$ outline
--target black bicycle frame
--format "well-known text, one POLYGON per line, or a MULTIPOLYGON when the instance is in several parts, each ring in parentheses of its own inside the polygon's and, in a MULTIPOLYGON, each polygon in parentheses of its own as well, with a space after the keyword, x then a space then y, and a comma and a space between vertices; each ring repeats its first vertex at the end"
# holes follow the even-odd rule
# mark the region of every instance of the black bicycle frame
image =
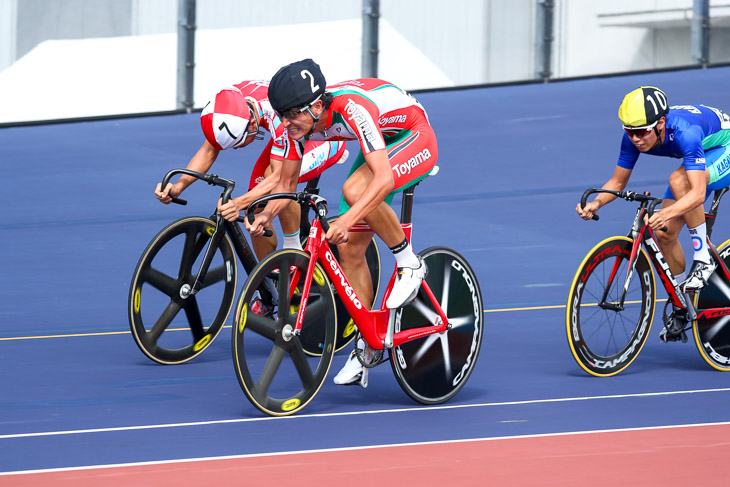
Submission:
MULTIPOLYGON (((698 313, 688 295, 680 290, 675 278, 663 254, 653 231, 644 221, 644 217, 653 213, 654 207, 662 201, 658 199, 642 200, 635 217, 629 237, 633 240, 631 255, 626 278, 620 302, 616 304, 606 303, 609 288, 614 278, 620 262, 618 257, 599 306, 605 309, 623 309, 624 301, 630 280, 633 274, 641 245, 647 252, 654 268, 657 272, 672 304, 677 307, 686 309, 688 313, 687 317, 690 321, 702 317, 705 312, 711 312, 717 310, 704 310, 698 313)), ((720 272, 726 282, 730 283, 730 272, 714 246, 710 241, 710 237, 721 198, 730 188, 724 188, 716 191, 710 209, 706 214, 707 237, 706 241, 709 251, 718 266, 716 272, 720 272)), ((729 308, 726 314, 730 314, 729 308)))

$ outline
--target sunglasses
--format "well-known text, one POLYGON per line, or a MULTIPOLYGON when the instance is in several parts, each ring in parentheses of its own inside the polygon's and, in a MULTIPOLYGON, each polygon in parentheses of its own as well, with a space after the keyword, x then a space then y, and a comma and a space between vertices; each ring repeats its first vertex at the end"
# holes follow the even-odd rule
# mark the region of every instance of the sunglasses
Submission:
POLYGON ((257 126, 255 131, 251 131, 252 121, 256 119, 253 111, 250 105, 248 107, 250 116, 247 124, 243 132, 239 141, 234 144, 233 149, 242 147, 244 143, 249 137, 253 136, 257 136, 259 131, 257 126))
POLYGON ((650 133, 658 123, 658 120, 653 123, 649 125, 636 127, 629 126, 623 125, 623 127, 628 136, 631 137, 635 136, 640 138, 644 137, 650 133))
POLYGON ((293 108, 282 111, 275 110, 275 112, 280 119, 282 118, 291 119, 289 120, 295 119, 302 113, 307 110, 315 103, 321 98, 321 95, 317 97, 317 98, 307 105, 297 108, 293 108))

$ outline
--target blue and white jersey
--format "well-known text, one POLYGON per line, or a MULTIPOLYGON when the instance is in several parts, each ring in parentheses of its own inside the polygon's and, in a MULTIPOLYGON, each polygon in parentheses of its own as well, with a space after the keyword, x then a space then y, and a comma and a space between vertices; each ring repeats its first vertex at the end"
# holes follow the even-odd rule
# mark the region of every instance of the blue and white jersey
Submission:
MULTIPOLYGON (((666 116, 664 140, 660 145, 645 152, 648 154, 683 159, 683 163, 686 170, 706 170, 705 151, 718 147, 730 145, 730 117, 718 109, 701 105, 682 105, 670 107, 670 111, 666 116)), ((624 133, 617 165, 632 171, 641 152, 633 144, 626 133, 624 133)))

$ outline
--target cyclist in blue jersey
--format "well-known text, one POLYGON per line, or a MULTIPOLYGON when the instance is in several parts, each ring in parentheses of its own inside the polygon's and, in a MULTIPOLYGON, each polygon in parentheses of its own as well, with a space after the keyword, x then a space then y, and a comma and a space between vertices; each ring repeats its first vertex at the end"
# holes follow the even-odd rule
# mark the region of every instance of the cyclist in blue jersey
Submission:
MULTIPOLYGON (((619 191, 626 187, 635 164, 641 153, 683 159, 681 166, 672 172, 662 206, 649 220, 650 227, 654 230, 670 268, 684 291, 694 291, 703 288, 716 266, 710 256, 706 244, 706 230, 703 204, 712 190, 730 186, 730 117, 718 109, 701 105, 668 106, 666 96, 663 91, 655 87, 643 86, 627 94, 619 108, 618 114, 624 129, 619 158, 613 175, 602 188, 619 191), (677 236, 686 222, 694 248, 693 264, 687 279, 685 272, 685 257, 677 236), (660 231, 665 225, 668 231, 660 231)), ((583 208, 578 204, 576 210, 583 219, 589 219, 603 206, 617 197, 607 194, 600 194, 583 208)))

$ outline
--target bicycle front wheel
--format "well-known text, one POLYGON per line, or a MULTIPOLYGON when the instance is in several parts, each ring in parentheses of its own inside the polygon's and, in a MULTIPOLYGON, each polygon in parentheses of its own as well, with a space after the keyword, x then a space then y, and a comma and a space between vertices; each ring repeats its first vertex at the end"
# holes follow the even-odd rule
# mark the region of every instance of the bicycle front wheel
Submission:
MULTIPOLYGON (((444 247, 432 247, 420 253, 428 268, 426 282, 448 318, 452 328, 443 334, 435 334, 403 344, 391 350, 390 356, 392 369, 400 386, 409 397, 422 404, 438 404, 447 401, 462 389, 474 369, 482 342, 484 313, 481 293, 475 273, 465 259, 455 251, 444 247)), ((395 332, 425 326, 437 317, 436 310, 422 287, 415 300, 406 306, 397 310, 395 318, 395 332)))
POLYGON ((591 375, 603 377, 615 375, 625 369, 636 358, 647 339, 654 315, 655 303, 655 284, 654 275, 647 255, 643 248, 639 251, 634 270, 631 274, 623 302, 621 298, 626 283, 633 240, 626 237, 611 237, 598 244, 587 254, 576 273, 571 286, 566 307, 566 332, 572 355, 581 367, 591 375))
POLYGON ((236 287, 236 262, 232 244, 227 234, 219 242, 216 252, 198 293, 185 297, 181 296, 181 289, 194 283, 205 250, 215 229, 215 221, 201 217, 187 217, 169 224, 152 240, 143 253, 134 271, 128 298, 128 313, 131 332, 140 350, 153 361, 163 364, 179 364, 189 361, 204 351, 219 334, 233 305, 236 287))
POLYGON ((337 331, 335 300, 329 280, 320 265, 316 265, 309 296, 302 296, 303 283, 310 257, 307 253, 295 250, 281 250, 264 258, 251 273, 240 294, 233 328, 232 341, 234 369, 242 390, 254 406, 265 413, 274 416, 283 416, 293 414, 305 407, 317 394, 325 380, 333 358, 337 331), (251 312, 249 305, 256 290, 268 279, 273 280, 278 296, 278 305, 272 312, 262 315, 251 312), (306 302, 306 312, 300 336, 293 333, 298 307, 301 302, 306 302), (318 354, 314 356, 306 354, 302 344, 302 336, 317 344, 318 354), (295 271, 300 276, 294 280, 295 271))
MULTIPOLYGON (((730 314, 701 320, 694 320, 693 325, 693 331, 696 345, 703 359, 712 367, 721 371, 730 371, 730 314)), ((695 301, 695 309, 727 308, 730 304, 730 281, 722 276, 721 268, 719 267, 710 278, 708 283, 697 295, 695 301)), ((730 239, 718 246, 718 252, 726 266, 730 266, 730 239)))
MULTIPOLYGON (((335 289, 333 288, 337 310, 337 327, 338 333, 335 345, 337 352, 343 349, 353 340, 356 335, 357 329, 350 315, 335 289)), ((366 250, 365 256, 373 287, 373 301, 368 305, 371 310, 378 296, 380 281, 381 263, 379 251, 376 240, 372 238, 366 250)), ((320 353, 319 345, 316 338, 319 332, 314 330, 311 341, 308 336, 303 335, 301 338, 305 352, 311 355, 316 355, 320 353)), ((336 261, 339 261, 339 253, 336 245, 329 244, 336 261)), ((302 237, 302 247, 306 246, 307 237, 302 237)), ((330 217, 327 222, 334 222, 339 217, 330 217)), ((315 328, 321 325, 312 322, 312 327, 315 328)))

